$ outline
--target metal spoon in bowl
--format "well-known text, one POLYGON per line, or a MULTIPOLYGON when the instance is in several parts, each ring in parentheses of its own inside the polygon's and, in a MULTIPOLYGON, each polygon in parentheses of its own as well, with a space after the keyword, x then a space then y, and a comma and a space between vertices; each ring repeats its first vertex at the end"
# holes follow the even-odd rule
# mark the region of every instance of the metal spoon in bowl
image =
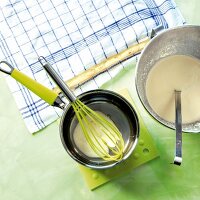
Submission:
POLYGON ((174 164, 178 165, 180 166, 182 162, 182 122, 181 105, 181 91, 175 90, 175 122, 176 138, 176 146, 175 153, 174 164))

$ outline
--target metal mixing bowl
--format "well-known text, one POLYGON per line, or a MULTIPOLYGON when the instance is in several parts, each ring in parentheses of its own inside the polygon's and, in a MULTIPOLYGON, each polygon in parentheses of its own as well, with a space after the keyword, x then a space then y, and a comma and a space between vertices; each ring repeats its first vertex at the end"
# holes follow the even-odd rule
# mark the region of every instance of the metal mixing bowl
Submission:
MULTIPOLYGON (((172 55, 187 55, 192 56, 200 60, 200 26, 191 26, 187 25, 189 26, 184 26, 178 27, 171 29, 169 29, 161 33, 152 39, 142 52, 142 53, 136 67, 136 88, 140 99, 142 103, 148 112, 158 121, 166 126, 175 129, 175 124, 167 121, 163 119, 154 112, 150 106, 147 99, 145 90, 147 77, 150 71, 157 61, 165 57, 172 55)), ((193 123, 185 124, 184 123, 182 127, 184 132, 200 132, 200 119, 193 123)))
POLYGON ((119 161, 106 161, 98 157, 89 157, 83 153, 81 151, 76 145, 74 141, 73 133, 76 126, 78 122, 73 109, 72 106, 68 106, 64 112, 64 115, 62 116, 60 130, 61 139, 65 149, 71 157, 79 163, 88 167, 96 169, 103 169, 112 167, 121 162, 129 157, 135 148, 138 140, 139 134, 139 124, 137 115, 134 109, 128 101, 120 95, 110 91, 104 90, 94 90, 82 94, 78 97, 82 102, 94 110, 99 111, 103 113, 109 117, 115 124, 118 128, 122 134, 125 144, 123 159, 119 161))

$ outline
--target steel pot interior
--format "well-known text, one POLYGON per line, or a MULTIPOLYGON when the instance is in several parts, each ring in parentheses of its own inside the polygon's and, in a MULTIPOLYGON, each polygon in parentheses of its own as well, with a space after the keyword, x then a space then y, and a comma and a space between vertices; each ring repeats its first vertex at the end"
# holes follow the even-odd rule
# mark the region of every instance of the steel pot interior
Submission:
MULTIPOLYGON (((125 142, 125 147, 123 159, 120 161, 127 159, 135 148, 138 140, 139 134, 139 124, 137 115, 135 111, 128 101, 119 95, 113 92, 104 90, 95 90, 91 91, 82 94, 78 97, 82 102, 94 110, 99 111, 107 115, 115 124, 118 128, 122 134, 125 142)), ((64 112, 61 120, 60 133, 61 139, 64 147, 71 157, 79 163, 88 167, 96 169, 103 169, 113 167, 120 162, 108 161, 104 161, 103 159, 96 157, 97 158, 87 156, 82 153, 76 145, 74 141, 73 134, 75 128, 78 122, 72 107, 68 106, 64 112)))
MULTIPOLYGON (((146 90, 145 90, 148 74, 157 61, 165 57, 172 55, 187 55, 192 56, 200 60, 200 26, 183 26, 175 28, 166 30, 152 39, 150 43, 146 46, 141 55, 136 67, 136 88, 140 99, 142 103, 148 112, 158 121, 166 126, 175 129, 175 124, 167 121, 163 119, 154 112, 148 102, 146 95, 146 90)), ((200 121, 188 124, 183 124, 183 132, 200 132, 200 121)))

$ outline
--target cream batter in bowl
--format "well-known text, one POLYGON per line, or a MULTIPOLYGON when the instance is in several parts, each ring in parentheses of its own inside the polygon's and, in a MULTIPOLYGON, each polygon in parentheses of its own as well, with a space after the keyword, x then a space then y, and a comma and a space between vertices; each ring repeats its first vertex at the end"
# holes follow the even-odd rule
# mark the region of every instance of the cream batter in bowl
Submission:
POLYGON ((200 26, 183 26, 166 30, 151 40, 142 53, 136 68, 136 87, 140 100, 149 113, 158 121, 166 126, 175 129, 175 109, 174 90, 181 90, 182 106, 182 120, 183 124, 182 129, 185 132, 200 132, 200 26))

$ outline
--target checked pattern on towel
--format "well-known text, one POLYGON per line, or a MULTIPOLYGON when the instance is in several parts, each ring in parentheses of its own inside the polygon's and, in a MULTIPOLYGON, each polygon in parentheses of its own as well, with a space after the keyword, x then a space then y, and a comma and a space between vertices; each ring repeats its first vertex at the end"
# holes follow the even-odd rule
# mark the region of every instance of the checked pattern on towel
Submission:
MULTIPOLYGON (((185 23, 182 16, 173 0, 54 0, 4 0, 0 5, 0 60, 7 60, 16 68, 49 88, 54 88, 54 84, 38 62, 38 57, 43 56, 48 60, 63 79, 67 80, 86 70, 110 56, 118 53, 133 44, 138 42, 138 40, 149 35, 151 29, 161 24, 166 28, 177 26, 185 23)), ((61 115, 62 111, 56 108, 50 106, 34 94, 7 75, 6 77, 8 84, 27 127, 31 133, 36 132, 54 121, 61 115)), ((75 90, 75 94, 77 95, 85 91, 98 88, 103 84, 114 77, 127 66, 125 61, 101 74, 92 78, 91 80, 80 86, 75 90)), ((137 59, 133 56, 132 60, 137 59)))

